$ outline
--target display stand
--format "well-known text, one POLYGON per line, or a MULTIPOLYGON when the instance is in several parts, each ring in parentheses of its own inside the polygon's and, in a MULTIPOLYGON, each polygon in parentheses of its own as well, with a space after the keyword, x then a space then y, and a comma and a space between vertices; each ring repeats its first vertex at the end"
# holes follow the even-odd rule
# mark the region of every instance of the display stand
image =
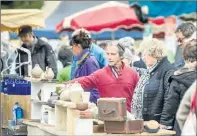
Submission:
POLYGON ((32 79, 31 82, 31 118, 29 119, 40 119, 41 121, 42 117, 42 113, 43 115, 42 110, 43 112, 42 107, 42 106, 47 104, 47 102, 50 97, 51 93, 56 91, 56 84, 57 80, 47 81, 49 80, 38 80, 32 79))
POLYGON ((56 130, 62 131, 66 131, 66 135, 92 135, 93 133, 93 119, 80 119, 78 113, 79 115, 79 111, 77 110, 76 109, 76 103, 72 102, 70 102, 58 100, 59 101, 54 101, 55 105, 55 119, 56 121, 55 126, 56 130))

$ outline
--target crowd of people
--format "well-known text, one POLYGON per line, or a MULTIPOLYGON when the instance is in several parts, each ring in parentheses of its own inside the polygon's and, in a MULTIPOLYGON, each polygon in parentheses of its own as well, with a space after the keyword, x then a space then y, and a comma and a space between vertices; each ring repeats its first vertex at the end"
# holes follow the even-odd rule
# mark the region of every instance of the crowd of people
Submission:
MULTIPOLYGON (((89 32, 85 29, 81 29, 74 31, 69 42, 61 43, 56 55, 51 46, 43 40, 34 36, 32 32, 32 28, 28 26, 24 26, 19 29, 19 35, 24 44, 22 46, 30 50, 32 55, 32 65, 39 64, 42 69, 45 70, 46 66, 52 68, 59 83, 64 84, 79 82, 84 90, 90 92, 90 102, 97 104, 97 99, 103 97, 124 97, 127 101, 127 110, 137 119, 143 119, 144 121, 155 120, 160 123, 160 128, 164 129, 175 130, 179 136, 190 111, 191 104, 191 100, 196 94, 196 84, 197 56, 197 47, 196 32, 196 27, 191 23, 184 23, 179 26, 175 32, 178 46, 175 58, 175 63, 171 64, 168 60, 164 41, 155 38, 143 40, 138 48, 135 45, 135 40, 130 37, 125 37, 115 41, 103 42, 98 45, 92 40, 89 32), (57 70, 56 56, 63 66, 63 69, 57 70)), ((89 110, 81 112, 81 116, 85 118, 88 117, 97 118, 97 110, 89 110)), ((27 58, 26 54, 19 52, 20 56, 20 62, 26 62, 27 58)), ((27 66, 22 66, 22 75, 27 76, 27 66)), ((195 114, 197 115, 197 110, 195 110, 195 114)))

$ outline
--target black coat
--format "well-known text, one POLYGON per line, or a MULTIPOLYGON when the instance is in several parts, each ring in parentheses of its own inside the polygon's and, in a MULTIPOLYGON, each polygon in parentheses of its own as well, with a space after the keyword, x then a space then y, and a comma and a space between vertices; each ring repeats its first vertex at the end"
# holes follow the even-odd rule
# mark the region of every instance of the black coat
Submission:
POLYGON ((168 61, 166 57, 161 60, 161 61, 154 69, 150 74, 150 78, 148 84, 145 85, 143 93, 143 107, 142 111, 143 115, 143 119, 146 121, 151 120, 155 120, 159 122, 160 122, 160 119, 163 108, 163 106, 167 97, 167 91, 166 91, 168 87, 168 80, 171 74, 174 70, 174 68, 172 64, 168 61))
MULTIPOLYGON (((57 75, 57 69, 56 58, 54 52, 52 48, 49 44, 42 40, 38 38, 38 42, 36 44, 34 48, 31 52, 32 62, 32 68, 34 68, 35 64, 39 64, 39 65, 43 71, 45 71, 47 66, 52 69, 55 75, 57 75)), ((18 52, 20 55, 21 62, 26 62, 28 61, 28 57, 27 53, 24 52, 20 50, 18 50, 18 52)), ((21 68, 21 72, 22 76, 28 76, 28 69, 27 65, 23 65, 21 68)), ((16 63, 20 62, 19 61, 19 54, 16 60, 16 63)), ((22 47, 27 48, 23 43, 22 47)), ((19 73, 19 69, 17 69, 16 72, 19 73)), ((17 64, 16 66, 18 66, 17 64)))
POLYGON ((175 116, 178 109, 180 103, 185 93, 192 84, 196 79, 196 71, 185 71, 185 72, 174 75, 170 78, 171 84, 170 82, 169 94, 167 100, 167 102, 165 103, 163 112, 161 118, 161 124, 168 126, 174 127, 175 116))

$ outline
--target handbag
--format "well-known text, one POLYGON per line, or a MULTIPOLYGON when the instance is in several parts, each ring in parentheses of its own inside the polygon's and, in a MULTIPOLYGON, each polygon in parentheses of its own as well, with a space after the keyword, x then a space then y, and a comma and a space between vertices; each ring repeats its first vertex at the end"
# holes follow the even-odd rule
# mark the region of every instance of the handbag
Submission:
POLYGON ((196 124, 197 120, 196 113, 196 107, 197 109, 196 104, 197 94, 197 90, 196 88, 196 92, 195 92, 191 102, 191 107, 190 112, 186 120, 182 130, 181 136, 187 136, 185 135, 190 136, 195 136, 196 134, 196 130, 197 132, 196 127, 197 127, 196 124))

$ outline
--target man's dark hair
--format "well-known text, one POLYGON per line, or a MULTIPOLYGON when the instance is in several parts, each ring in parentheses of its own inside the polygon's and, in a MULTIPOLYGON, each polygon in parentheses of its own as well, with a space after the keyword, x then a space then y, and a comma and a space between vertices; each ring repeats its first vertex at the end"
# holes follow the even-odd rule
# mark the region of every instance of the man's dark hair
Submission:
POLYGON ((189 43, 186 45, 185 46, 183 49, 183 56, 184 60, 186 60, 192 62, 197 61, 197 39, 196 42, 192 43, 194 44, 189 43))
POLYGON ((80 44, 82 48, 83 49, 90 48, 91 47, 91 43, 92 41, 90 37, 89 38, 88 34, 84 33, 86 32, 80 31, 80 33, 72 38, 70 42, 70 45, 73 46, 75 44, 80 44))
POLYGON ((180 31, 181 33, 182 31, 182 33, 185 38, 190 38, 188 37, 192 36, 192 34, 196 31, 196 27, 194 26, 195 25, 190 22, 186 22, 188 23, 184 23, 178 26, 176 30, 176 33, 180 31))
POLYGON ((99 44, 99 48, 100 47, 104 49, 106 48, 107 44, 106 42, 103 42, 99 44))
POLYGON ((71 49, 70 46, 62 46, 59 50, 58 55, 58 59, 62 62, 63 66, 64 67, 71 64, 73 54, 71 49))
POLYGON ((32 31, 32 27, 28 25, 24 25, 20 27, 18 31, 19 33, 20 38, 22 36, 28 35, 26 34, 31 33, 34 31, 32 31))

